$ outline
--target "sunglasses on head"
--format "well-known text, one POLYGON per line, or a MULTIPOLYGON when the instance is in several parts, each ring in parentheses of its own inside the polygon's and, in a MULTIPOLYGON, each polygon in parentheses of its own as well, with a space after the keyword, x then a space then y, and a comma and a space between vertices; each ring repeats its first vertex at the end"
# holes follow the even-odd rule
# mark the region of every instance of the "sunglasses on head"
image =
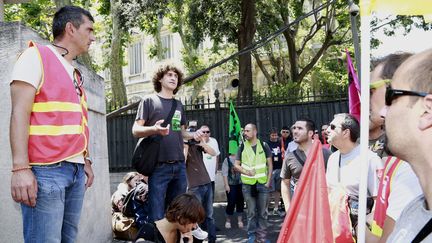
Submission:
POLYGON ((385 102, 386 106, 391 106, 393 100, 400 96, 415 96, 424 97, 428 95, 428 93, 424 92, 420 92, 407 90, 403 90, 395 89, 391 88, 391 86, 387 86, 385 96, 385 102))

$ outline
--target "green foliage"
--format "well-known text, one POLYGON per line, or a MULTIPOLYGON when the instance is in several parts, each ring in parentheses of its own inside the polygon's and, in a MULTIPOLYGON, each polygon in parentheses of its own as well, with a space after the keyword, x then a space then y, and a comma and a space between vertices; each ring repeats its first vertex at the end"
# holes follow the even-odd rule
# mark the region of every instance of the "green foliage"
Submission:
POLYGON ((376 37, 377 31, 382 31, 385 35, 390 36, 394 36, 397 30, 402 30, 404 35, 408 34, 414 29, 422 29, 428 31, 432 29, 432 23, 428 23, 425 21, 423 16, 409 16, 399 15, 395 16, 391 15, 384 18, 380 19, 374 16, 371 21, 371 49, 377 49, 381 43, 376 37))
POLYGON ((39 34, 45 39, 52 40, 51 28, 52 24, 52 18, 56 10, 56 6, 54 5, 53 1, 47 0, 35 0, 27 3, 15 4, 5 4, 5 21, 19 21, 35 30, 39 34))

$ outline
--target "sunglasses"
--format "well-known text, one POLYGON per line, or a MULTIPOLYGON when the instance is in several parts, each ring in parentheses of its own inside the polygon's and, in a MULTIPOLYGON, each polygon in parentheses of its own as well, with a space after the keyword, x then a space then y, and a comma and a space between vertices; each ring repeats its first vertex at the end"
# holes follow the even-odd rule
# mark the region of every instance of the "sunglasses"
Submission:
POLYGON ((331 130, 335 130, 338 126, 334 125, 335 124, 330 124, 330 128, 331 130))
POLYGON ((385 96, 385 102, 386 106, 391 106, 393 100, 400 96, 415 96, 424 97, 428 95, 429 94, 425 92, 421 92, 405 90, 392 89, 391 86, 387 86, 385 96))
POLYGON ((281 133, 289 133, 289 131, 281 131, 281 133))
POLYGON ((82 75, 80 71, 79 70, 75 68, 73 74, 73 80, 74 86, 78 96, 82 96, 82 92, 83 93, 81 89, 83 85, 84 80, 82 75), (79 80, 79 84, 77 80, 77 78, 79 80))
POLYGON ((202 133, 204 133, 207 134, 205 133, 209 134, 211 132, 209 131, 202 131, 202 133))

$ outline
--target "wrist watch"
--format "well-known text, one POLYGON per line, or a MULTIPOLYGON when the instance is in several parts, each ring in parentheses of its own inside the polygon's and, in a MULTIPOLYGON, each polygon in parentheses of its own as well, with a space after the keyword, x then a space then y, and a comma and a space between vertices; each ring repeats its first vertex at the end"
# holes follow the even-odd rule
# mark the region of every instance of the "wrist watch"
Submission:
POLYGON ((93 163, 92 159, 90 158, 92 157, 86 156, 84 159, 88 161, 89 161, 90 165, 94 164, 93 163))

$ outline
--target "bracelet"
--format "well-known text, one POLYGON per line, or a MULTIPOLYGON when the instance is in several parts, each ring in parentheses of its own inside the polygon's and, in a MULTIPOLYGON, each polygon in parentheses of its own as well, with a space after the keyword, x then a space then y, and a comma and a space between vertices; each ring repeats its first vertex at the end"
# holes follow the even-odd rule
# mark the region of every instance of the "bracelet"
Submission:
POLYGON ((15 172, 23 170, 29 169, 33 168, 30 166, 26 166, 24 167, 13 168, 11 171, 11 172, 15 172))

